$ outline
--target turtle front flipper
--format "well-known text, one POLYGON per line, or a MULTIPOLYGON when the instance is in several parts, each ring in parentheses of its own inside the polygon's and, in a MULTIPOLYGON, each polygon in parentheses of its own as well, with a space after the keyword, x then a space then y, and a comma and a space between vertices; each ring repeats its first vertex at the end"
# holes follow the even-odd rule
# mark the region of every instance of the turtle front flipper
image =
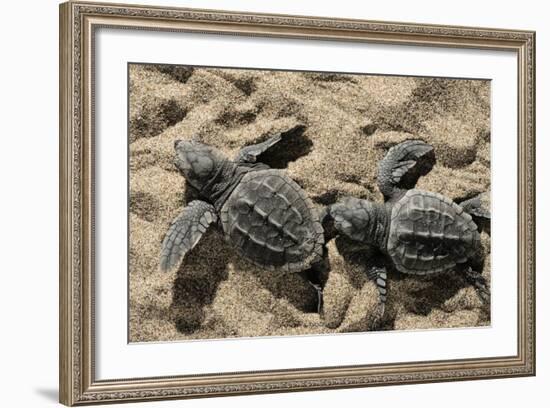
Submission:
POLYGON ((164 271, 171 271, 179 266, 186 253, 192 249, 198 242, 207 229, 209 225, 217 221, 217 215, 213 206, 203 201, 195 200, 190 203, 173 221, 168 230, 163 241, 160 260, 160 268, 164 271))
MULTIPOLYGON (((265 157, 260 157, 264 153, 276 145, 278 145, 276 149, 272 152, 276 157, 284 153, 284 158, 283 162, 294 160, 303 155, 308 153, 308 142, 304 143, 302 135, 306 127, 302 124, 297 124, 287 129, 277 133, 266 140, 262 142, 243 147, 237 154, 234 160, 238 163, 255 163, 258 161, 262 162, 265 157), (303 150, 305 146, 306 151, 303 150)), ((270 167, 274 167, 273 164, 269 164, 270 167)), ((305 141, 310 141, 306 137, 305 141)))
POLYGON ((370 279, 376 283, 379 294, 379 307, 377 319, 379 324, 385 313, 385 308, 387 297, 387 273, 386 268, 382 267, 372 267, 367 271, 367 275, 370 279))
POLYGON ((383 195, 386 201, 398 199, 402 194, 404 190, 414 188, 419 177, 428 173, 435 162, 435 158, 432 146, 421 140, 407 140, 389 149, 385 157, 379 164, 377 178, 379 188, 383 195))
POLYGON ((244 147, 239 151, 235 160, 241 163, 255 163, 260 155, 276 144, 282 140, 282 133, 279 133, 260 143, 244 147))

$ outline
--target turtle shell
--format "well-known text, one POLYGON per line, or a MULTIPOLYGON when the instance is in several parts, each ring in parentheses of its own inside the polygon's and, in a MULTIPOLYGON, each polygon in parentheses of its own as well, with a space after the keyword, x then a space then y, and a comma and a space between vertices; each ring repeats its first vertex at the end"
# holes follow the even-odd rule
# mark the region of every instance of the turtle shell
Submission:
POLYGON ((480 237, 476 225, 469 214, 460 206, 447 197, 436 193, 417 190, 409 190, 394 206, 391 213, 391 220, 387 246, 387 250, 397 269, 404 273, 424 275, 437 273, 453 268, 456 264, 466 262, 471 256, 475 254, 480 245, 480 237))
POLYGON ((228 198, 220 212, 220 219, 226 238, 242 255, 261 267, 272 270, 280 270, 288 272, 298 272, 308 268, 322 257, 324 241, 324 235, 318 212, 301 187, 279 170, 269 169, 247 173, 228 198))

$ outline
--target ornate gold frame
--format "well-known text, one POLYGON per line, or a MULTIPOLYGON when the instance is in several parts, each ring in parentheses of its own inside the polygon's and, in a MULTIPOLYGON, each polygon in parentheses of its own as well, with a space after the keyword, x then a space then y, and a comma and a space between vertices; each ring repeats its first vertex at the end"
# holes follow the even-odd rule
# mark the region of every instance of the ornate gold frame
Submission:
POLYGON ((125 5, 69 2, 60 5, 60 401, 67 405, 124 401, 135 401, 322 389, 535 375, 535 32, 525 31, 306 17, 125 5), (222 374, 151 378, 118 379, 98 381, 94 375, 94 329, 93 306, 94 302, 93 201, 93 111, 92 96, 94 30, 101 26, 140 29, 348 41, 363 41, 391 44, 406 44, 466 48, 507 50, 517 53, 518 71, 518 202, 519 206, 518 249, 518 347, 516 356, 360 366, 330 367, 231 374, 222 374))

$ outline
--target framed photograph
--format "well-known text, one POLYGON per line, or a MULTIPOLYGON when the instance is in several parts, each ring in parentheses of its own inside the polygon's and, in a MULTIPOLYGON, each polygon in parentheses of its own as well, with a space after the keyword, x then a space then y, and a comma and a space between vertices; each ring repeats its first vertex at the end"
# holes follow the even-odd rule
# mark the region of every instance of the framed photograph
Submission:
POLYGON ((60 5, 60 402, 71 405, 525 376, 535 375, 535 32, 524 31, 141 6, 70 2, 60 5))

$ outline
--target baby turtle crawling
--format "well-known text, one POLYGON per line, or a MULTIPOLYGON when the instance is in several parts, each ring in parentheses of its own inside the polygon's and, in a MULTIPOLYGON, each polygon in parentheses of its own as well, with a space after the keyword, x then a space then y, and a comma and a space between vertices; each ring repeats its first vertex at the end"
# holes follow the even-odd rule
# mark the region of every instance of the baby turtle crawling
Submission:
POLYGON ((301 187, 283 172, 256 161, 258 157, 281 140, 283 135, 278 134, 261 143, 242 148, 234 160, 229 160, 216 148, 197 142, 179 140, 175 142, 175 165, 182 173, 189 184, 197 190, 201 199, 190 202, 174 220, 168 230, 162 244, 160 266, 163 271, 177 269, 186 253, 194 247, 211 224, 217 224, 221 229, 226 240, 243 256, 258 266, 268 270, 302 274, 317 290, 319 312, 322 305, 322 288, 318 274, 323 270, 324 236, 319 214, 301 187))
MULTIPOLYGON (((490 214, 481 208, 481 203, 478 197, 457 204, 449 198, 437 193, 412 189, 408 190, 401 187, 404 181, 413 178, 420 167, 421 160, 433 156, 433 147, 421 140, 408 140, 391 148, 379 164, 377 179, 379 188, 385 199, 385 203, 381 204, 351 197, 330 206, 328 212, 336 230, 351 239, 375 246, 390 259, 395 268, 402 273, 416 275, 433 275, 454 269, 464 272, 467 279, 478 289, 478 295, 487 302, 489 294, 486 284, 480 273, 474 270, 467 264, 480 256, 480 235, 471 215, 489 220, 490 214)), ((376 280, 383 312, 386 299, 386 269, 382 267, 373 267, 368 273, 369 277, 376 280)))

